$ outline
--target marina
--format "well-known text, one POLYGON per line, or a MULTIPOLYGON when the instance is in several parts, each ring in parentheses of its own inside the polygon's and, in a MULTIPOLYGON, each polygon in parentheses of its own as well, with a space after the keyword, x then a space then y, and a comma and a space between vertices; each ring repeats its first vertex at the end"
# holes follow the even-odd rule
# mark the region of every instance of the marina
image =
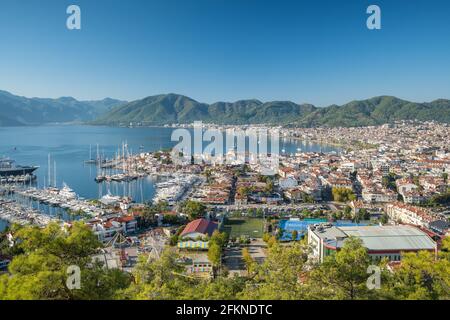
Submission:
POLYGON ((163 201, 167 202, 169 205, 173 205, 183 197, 192 187, 200 182, 200 178, 198 176, 190 175, 176 175, 167 181, 156 183, 157 192, 153 200, 154 204, 158 202, 163 201))
POLYGON ((96 183, 108 182, 112 182, 110 181, 117 182, 129 182, 146 176, 146 174, 144 173, 119 173, 110 175, 106 174, 98 175, 95 179, 96 183))
POLYGON ((45 214, 44 214, 37 210, 23 206, 13 200, 5 199, 0 197, 0 219, 1 219, 9 223, 16 223, 21 225, 34 224, 40 226, 44 226, 53 221, 58 222, 60 220, 45 214))
POLYGON ((74 191, 65 184, 62 189, 51 187, 44 189, 31 188, 22 190, 16 190, 15 194, 22 197, 31 199, 40 203, 50 205, 54 207, 58 207, 69 210, 76 213, 79 212, 93 217, 103 214, 103 210, 97 205, 78 197, 74 191))
POLYGON ((128 148, 128 142, 122 142, 121 148, 119 147, 113 159, 102 159, 97 150, 97 159, 96 164, 98 168, 98 173, 95 180, 98 183, 115 181, 113 182, 129 182, 148 175, 144 172, 140 172, 134 169, 136 166, 134 162, 136 158, 134 157, 132 153, 128 148))
POLYGON ((13 194, 15 191, 15 186, 11 186, 10 185, 6 186, 0 186, 0 196, 3 196, 13 194))
POLYGON ((26 175, 21 175, 1 176, 0 179, 0 186, 6 184, 28 184, 32 183, 37 180, 36 176, 32 174, 24 174, 26 175))
MULTIPOLYGON (((0 195, 16 201, 23 207, 38 211, 55 218, 65 220, 74 219, 73 213, 81 210, 89 216, 102 215, 101 207, 92 204, 92 200, 115 201, 119 198, 130 198, 137 203, 164 200, 172 203, 189 193, 189 181, 181 182, 183 187, 176 187, 175 183, 157 184, 173 178, 172 173, 157 169, 153 163, 141 163, 138 155, 173 147, 177 143, 171 141, 172 128, 165 127, 139 128, 96 127, 79 125, 68 126, 54 125, 55 126, 24 127, 20 130, 6 129, 0 130, 0 155, 5 155, 15 160, 3 161, 4 169, 19 168, 14 175, 4 173, 0 178, 0 195), (63 181, 78 195, 73 200, 73 193, 65 188, 63 181), (29 166, 16 166, 15 162, 29 166), (139 154, 133 154, 131 150, 136 150, 139 154), (33 172, 26 172, 26 167, 33 172), (28 164, 39 164, 34 167, 28 164)), ((294 153, 299 149, 307 151, 322 149, 319 145, 305 144, 300 141, 288 141, 282 138, 280 144, 287 153, 294 153)))

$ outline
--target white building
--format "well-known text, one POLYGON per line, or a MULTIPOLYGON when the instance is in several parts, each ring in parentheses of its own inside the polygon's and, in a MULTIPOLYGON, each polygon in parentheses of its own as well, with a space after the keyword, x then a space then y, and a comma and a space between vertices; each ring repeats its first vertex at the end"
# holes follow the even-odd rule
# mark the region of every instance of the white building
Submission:
POLYGON ((411 224, 423 227, 428 227, 430 222, 435 220, 431 214, 427 211, 425 209, 406 204, 399 202, 388 204, 386 206, 386 212, 391 219, 397 221, 407 224, 411 224))
POLYGON ((396 201, 397 199, 397 194, 394 192, 387 190, 382 191, 382 190, 371 189, 365 188, 362 192, 362 198, 363 198, 365 202, 372 203, 377 203, 382 202, 380 203, 396 201))
POLYGON ((342 248, 346 240, 350 237, 355 237, 361 239, 364 247, 368 248, 368 253, 371 258, 375 260, 379 260, 383 258, 387 258, 391 261, 400 261, 402 252, 415 252, 423 250, 437 252, 437 245, 427 234, 415 227, 402 225, 396 226, 360 226, 336 227, 329 224, 324 224, 317 226, 310 226, 308 229, 308 243, 312 248, 312 257, 322 263, 326 257, 334 253, 342 248))

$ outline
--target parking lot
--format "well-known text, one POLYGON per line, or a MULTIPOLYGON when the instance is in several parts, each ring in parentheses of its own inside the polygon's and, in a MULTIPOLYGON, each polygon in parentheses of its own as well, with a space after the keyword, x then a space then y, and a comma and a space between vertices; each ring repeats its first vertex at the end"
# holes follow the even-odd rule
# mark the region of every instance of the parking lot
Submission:
POLYGON ((244 262, 242 258, 242 252, 243 248, 247 248, 250 254, 255 261, 260 264, 265 260, 266 256, 266 244, 261 239, 257 239, 246 245, 241 245, 229 248, 225 248, 224 252, 223 261, 224 265, 228 270, 231 277, 235 274, 246 275, 246 267, 244 262))

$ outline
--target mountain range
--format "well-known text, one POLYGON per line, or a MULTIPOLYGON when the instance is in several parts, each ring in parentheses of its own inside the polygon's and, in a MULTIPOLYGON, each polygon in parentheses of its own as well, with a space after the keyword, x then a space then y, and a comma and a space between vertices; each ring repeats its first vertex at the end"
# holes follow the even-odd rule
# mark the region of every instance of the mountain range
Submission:
POLYGON ((28 98, 11 94, 5 91, 0 91, 0 126, 10 126, 39 125, 49 123, 65 123, 84 122, 96 119, 100 115, 115 107, 126 103, 127 102, 108 98, 97 101, 79 101, 71 97, 62 97, 57 99, 43 98, 28 98))
POLYGON ((441 122, 450 123, 450 100, 441 99, 426 103, 416 103, 389 96, 381 96, 368 99, 350 102, 340 106, 336 105, 320 108, 310 104, 299 104, 289 101, 282 101, 262 102, 258 100, 242 100, 234 102, 218 102, 211 104, 202 103, 185 96, 176 94, 161 94, 130 102, 108 98, 96 101, 79 101, 71 97, 64 97, 56 99, 34 98, 19 97, 5 91, 0 91, 0 126, 29 125, 38 125, 48 123, 72 123, 81 122, 97 125, 126 125, 131 122, 146 125, 161 125, 177 123, 190 123, 201 120, 206 123, 227 124, 265 124, 292 125, 308 127, 321 126, 362 126, 383 124, 398 120, 419 120, 424 121, 433 120, 441 122))
POLYGON ((166 94, 147 97, 113 109, 96 119, 93 123, 100 124, 114 124, 130 122, 141 122, 153 125, 158 125, 176 123, 192 123, 193 121, 200 120, 204 122, 226 124, 269 123, 286 123, 295 118, 301 119, 317 109, 314 106, 306 104, 300 105, 289 101, 261 102, 257 100, 243 100, 232 103, 226 102, 218 102, 211 104, 200 103, 188 97, 174 94, 166 94))
POLYGON ((211 104, 200 103, 188 97, 174 94, 166 94, 147 97, 112 109, 96 119, 93 123, 97 124, 112 125, 124 124, 132 122, 153 125, 159 125, 175 123, 191 123, 196 120, 200 120, 206 123, 227 124, 263 124, 295 125, 308 127, 319 126, 362 126, 383 124, 398 120, 419 120, 424 121, 433 120, 450 123, 450 100, 439 99, 429 103, 419 103, 411 102, 390 96, 382 96, 364 100, 350 102, 341 106, 333 105, 323 108, 319 108, 309 104, 298 104, 288 101, 282 101, 262 102, 258 100, 243 100, 232 103, 228 102, 218 102, 211 104))

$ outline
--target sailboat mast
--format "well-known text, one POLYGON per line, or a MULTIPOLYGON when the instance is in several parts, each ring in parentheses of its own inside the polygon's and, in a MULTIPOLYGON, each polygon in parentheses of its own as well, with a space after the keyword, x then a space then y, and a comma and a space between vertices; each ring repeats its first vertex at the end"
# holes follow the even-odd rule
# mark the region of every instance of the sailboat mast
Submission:
POLYGON ((54 185, 55 189, 57 185, 56 172, 56 161, 54 161, 54 185))
POLYGON ((49 187, 51 184, 51 164, 50 160, 51 162, 51 157, 49 153, 48 155, 48 180, 47 180, 49 187))
POLYGON ((122 143, 122 157, 123 169, 124 173, 126 170, 125 165, 126 167, 125 158, 125 145, 123 141, 122 143))

